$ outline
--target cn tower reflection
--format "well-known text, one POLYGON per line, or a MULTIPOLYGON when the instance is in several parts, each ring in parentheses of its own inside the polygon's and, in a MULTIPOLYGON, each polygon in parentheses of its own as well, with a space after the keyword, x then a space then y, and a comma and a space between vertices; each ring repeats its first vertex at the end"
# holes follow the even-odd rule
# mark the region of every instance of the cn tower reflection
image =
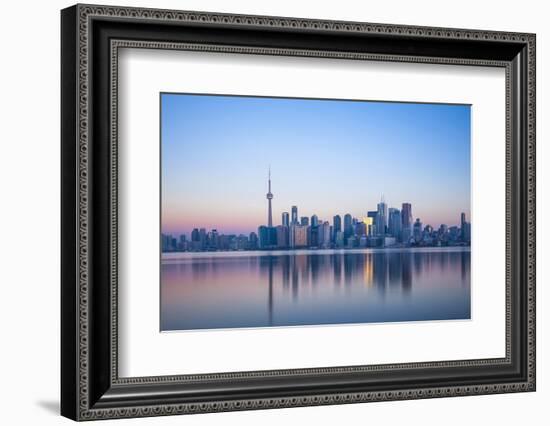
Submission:
POLYGON ((207 256, 162 263, 161 309, 162 330, 213 328, 255 327, 268 326, 403 321, 435 319, 465 319, 470 317, 470 250, 421 250, 339 251, 326 251, 282 252, 207 256))

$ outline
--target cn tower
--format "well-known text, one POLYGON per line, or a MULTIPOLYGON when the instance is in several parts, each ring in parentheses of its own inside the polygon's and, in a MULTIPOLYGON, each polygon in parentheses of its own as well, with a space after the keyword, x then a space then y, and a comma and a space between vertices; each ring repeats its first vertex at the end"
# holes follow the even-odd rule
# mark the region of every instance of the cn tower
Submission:
POLYGON ((268 192, 266 195, 266 197, 268 201, 268 227, 272 227, 273 226, 272 219, 272 204, 271 200, 273 199, 273 195, 271 191, 270 166, 269 168, 268 179, 268 192))

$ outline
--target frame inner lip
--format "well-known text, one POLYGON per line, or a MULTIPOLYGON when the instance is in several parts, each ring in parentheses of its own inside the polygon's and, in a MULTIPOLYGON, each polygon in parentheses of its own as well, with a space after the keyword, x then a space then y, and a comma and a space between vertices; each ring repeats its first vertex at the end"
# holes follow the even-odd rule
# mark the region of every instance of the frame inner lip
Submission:
MULTIPOLYGON (((383 369, 387 371, 423 368, 451 368, 469 366, 473 367, 491 365, 497 365, 508 366, 512 364, 510 347, 511 339, 509 315, 506 315, 506 356, 502 358, 490 358, 438 361, 434 361, 386 364, 378 364, 351 366, 340 366, 275 370, 246 371, 226 373, 178 374, 162 376, 130 377, 118 377, 118 369, 111 379, 114 384, 122 385, 135 384, 174 383, 174 381, 200 381, 269 378, 274 376, 298 376, 306 374, 324 375, 322 374, 336 375, 360 372, 364 374, 383 369)), ((245 46, 211 45, 183 42, 178 43, 169 41, 164 42, 113 38, 110 42, 110 61, 112 70, 118 70, 118 54, 120 48, 159 49, 210 52, 235 53, 241 51, 246 53, 265 52, 271 49, 245 46)), ((457 59, 439 58, 442 62, 437 62, 437 58, 429 58, 428 64, 470 65, 503 67, 506 71, 506 91, 509 91, 508 83, 511 66, 509 62, 478 59, 457 59)), ((419 60, 416 56, 388 55, 385 60, 393 62, 402 62, 425 63, 424 57, 419 60)), ((118 152, 116 148, 117 122, 111 120, 111 131, 115 136, 112 140, 112 162, 116 164, 118 152)), ((293 56, 301 53, 303 49, 286 49, 274 48, 273 50, 277 56, 293 56)), ((321 57, 331 59, 341 59, 341 52, 314 51, 321 57), (334 54, 335 58, 328 56, 334 54)), ((110 98, 111 108, 115 113, 118 109, 117 91, 113 91, 110 98)), ((357 57, 363 60, 380 59, 378 54, 362 53, 357 57)), ((114 202, 111 221, 118 224, 116 204, 114 202)), ((507 293, 506 298, 506 311, 508 312, 510 299, 507 293)), ((116 84, 118 74, 113 74, 111 83, 116 84)), ((110 308, 116 313, 116 305, 110 308)), ((116 361, 118 357, 115 353, 116 361)))

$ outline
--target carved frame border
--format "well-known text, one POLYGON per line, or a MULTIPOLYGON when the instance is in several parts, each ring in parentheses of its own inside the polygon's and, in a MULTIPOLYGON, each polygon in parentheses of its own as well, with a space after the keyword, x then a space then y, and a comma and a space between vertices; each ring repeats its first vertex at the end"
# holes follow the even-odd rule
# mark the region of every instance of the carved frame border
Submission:
MULTIPOLYGON (((536 40, 534 34, 347 22, 179 11, 104 6, 78 5, 77 117, 77 247, 77 339, 78 343, 77 382, 77 420, 87 420, 120 417, 133 417, 270 408, 454 396, 525 391, 533 391, 535 387, 535 103, 536 96, 535 75, 535 50, 536 40), (96 17, 113 17, 154 21, 166 21, 247 26, 266 28, 298 28, 306 30, 410 35, 415 37, 519 42, 527 45, 527 96, 528 100, 527 129, 528 176, 526 197, 528 222, 527 268, 528 320, 527 355, 528 380, 524 382, 503 383, 475 386, 457 386, 391 391, 348 393, 336 393, 298 397, 265 398, 199 403, 181 403, 125 408, 90 408, 88 383, 89 329, 89 238, 89 144, 88 121, 90 93, 89 88, 90 20, 96 17)), ((112 285, 111 314, 112 357, 111 378, 114 384, 135 383, 165 383, 184 380, 245 377, 249 375, 274 375, 341 372, 343 368, 355 371, 365 371, 425 366, 474 365, 509 362, 510 320, 509 303, 510 238, 507 238, 506 256, 507 300, 506 323, 507 346, 505 359, 471 360, 441 363, 399 364, 377 366, 339 367, 322 369, 288 370, 192 376, 169 376, 120 379, 117 373, 117 318, 116 314, 117 242, 116 202, 117 198, 117 171, 115 165, 111 170, 111 200, 113 207, 111 211, 111 280, 112 285)), ((116 102, 117 50, 122 47, 216 51, 247 54, 290 55, 337 58, 495 66, 506 67, 507 177, 507 237, 509 237, 510 177, 509 121, 510 111, 510 68, 505 62, 425 57, 359 54, 336 52, 299 51, 284 49, 257 48, 114 40, 111 45, 112 58, 111 71, 112 121, 116 122, 117 106, 116 102)), ((116 145, 117 133, 116 125, 111 127, 112 150, 111 154, 116 166, 116 145)))

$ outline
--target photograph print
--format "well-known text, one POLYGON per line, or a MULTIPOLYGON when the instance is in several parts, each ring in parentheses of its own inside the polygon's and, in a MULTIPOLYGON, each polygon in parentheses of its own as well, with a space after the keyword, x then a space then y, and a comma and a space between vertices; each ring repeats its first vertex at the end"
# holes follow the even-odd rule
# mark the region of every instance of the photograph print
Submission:
POLYGON ((471 105, 450 104, 173 93, 160 93, 161 198, 160 203, 160 332, 174 331, 429 321, 469 320, 471 316, 470 248, 471 244, 471 105))

